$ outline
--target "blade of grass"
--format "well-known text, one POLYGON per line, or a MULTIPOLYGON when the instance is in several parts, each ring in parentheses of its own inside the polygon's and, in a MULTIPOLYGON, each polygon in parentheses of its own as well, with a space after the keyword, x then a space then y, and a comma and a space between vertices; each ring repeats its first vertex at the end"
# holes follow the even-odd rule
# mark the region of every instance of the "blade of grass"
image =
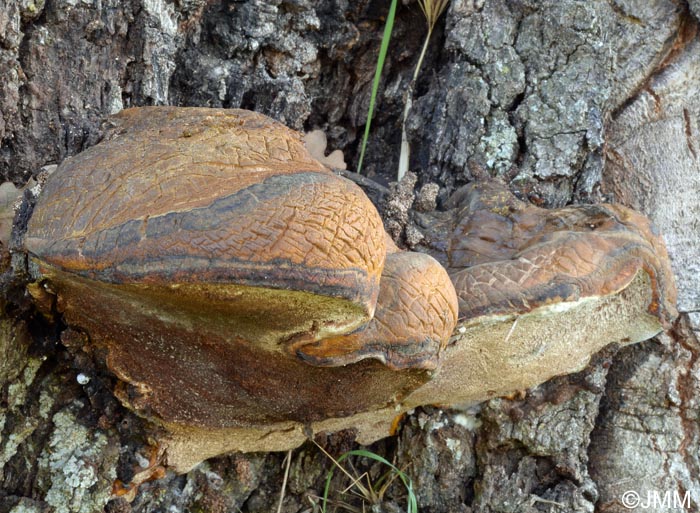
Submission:
MULTIPOLYGON (((411 479, 402 471, 383 457, 370 451, 359 449, 346 452, 336 459, 331 458, 335 465, 347 474, 347 471, 339 464, 344 460, 351 456, 359 456, 374 460, 386 465, 394 472, 402 482, 407 491, 408 498, 407 513, 418 513, 417 503, 411 479)), ((326 513, 326 508, 331 481, 334 473, 333 469, 329 471, 327 476, 322 499, 322 513, 326 513)), ((365 497, 369 496, 368 490, 361 492, 365 497)), ((326 451, 322 449, 324 453, 330 457, 326 451)), ((358 486, 361 490, 365 487, 358 486)))
POLYGON ((408 493, 408 502, 407 513, 417 513, 417 500, 414 493, 411 479, 402 471, 397 467, 381 456, 373 452, 361 449, 357 449, 344 454, 337 460, 340 462, 344 459, 350 456, 359 456, 368 458, 383 463, 393 470, 403 483, 408 493))
POLYGON ((385 26, 374 76, 366 124, 361 146, 360 156, 357 168, 357 173, 360 174, 361 172, 371 125, 381 75, 388 49, 394 22, 397 4, 397 0, 392 0, 386 22, 385 26))
MULTIPOLYGON (((320 450, 332 461, 334 465, 338 468, 352 481, 357 481, 357 478, 351 474, 341 465, 339 461, 334 458, 320 445, 315 440, 311 440, 317 447, 320 450)), ((331 470, 327 474, 322 501, 321 513, 326 513, 326 509, 328 501, 328 496, 330 489, 331 480, 335 471, 331 470)), ((362 485, 358 483, 358 488, 363 489, 362 485)), ((345 454, 340 457, 344 459, 345 454)), ((366 489, 364 492, 369 493, 366 489)))

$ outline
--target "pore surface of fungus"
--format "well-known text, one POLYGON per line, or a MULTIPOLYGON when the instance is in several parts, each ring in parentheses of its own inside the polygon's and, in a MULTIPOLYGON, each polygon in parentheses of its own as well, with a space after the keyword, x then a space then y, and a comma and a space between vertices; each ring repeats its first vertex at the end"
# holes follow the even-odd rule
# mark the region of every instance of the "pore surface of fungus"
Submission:
POLYGON ((310 433, 354 428, 361 443, 386 436, 393 417, 418 405, 467 403, 540 383, 549 377, 581 368, 592 353, 611 342, 629 343, 655 335, 673 316, 673 287, 664 247, 642 216, 618 206, 596 206, 547 211, 522 204, 500 186, 469 187, 456 193, 438 219, 426 219, 426 233, 440 234, 438 260, 425 254, 399 251, 387 238, 376 209, 356 185, 329 172, 308 154, 298 134, 267 118, 244 110, 161 108, 129 109, 115 116, 103 142, 64 162, 48 181, 28 225, 25 244, 36 283, 33 294, 48 290, 57 297, 53 309, 86 338, 84 347, 120 379, 115 393, 125 405, 167 428, 168 464, 181 471, 210 456, 233 450, 283 450, 299 445, 310 433))

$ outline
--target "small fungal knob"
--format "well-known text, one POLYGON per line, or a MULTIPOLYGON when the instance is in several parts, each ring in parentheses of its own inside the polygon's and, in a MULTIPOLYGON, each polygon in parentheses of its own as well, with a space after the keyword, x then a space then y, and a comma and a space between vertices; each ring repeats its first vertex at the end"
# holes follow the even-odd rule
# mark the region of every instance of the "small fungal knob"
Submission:
POLYGON ((376 358, 391 368, 397 370, 411 368, 435 369, 438 365, 439 355, 448 342, 457 321, 457 297, 447 272, 431 257, 424 254, 408 252, 399 252, 388 255, 382 275, 377 310, 374 317, 369 323, 350 334, 327 338, 308 344, 293 344, 292 349, 304 360, 314 365, 335 366, 354 363, 364 358, 376 358))

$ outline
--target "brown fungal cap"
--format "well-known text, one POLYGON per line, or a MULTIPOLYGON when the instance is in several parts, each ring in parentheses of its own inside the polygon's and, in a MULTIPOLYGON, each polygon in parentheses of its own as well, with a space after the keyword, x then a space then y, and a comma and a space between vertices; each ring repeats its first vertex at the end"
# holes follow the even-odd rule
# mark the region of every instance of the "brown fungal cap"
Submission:
POLYGON ((437 229, 440 233, 451 232, 446 258, 459 299, 460 322, 431 380, 405 398, 404 405, 408 407, 434 402, 439 398, 447 404, 469 403, 533 387, 555 376, 581 370, 594 353, 611 343, 623 345, 646 340, 668 327, 675 316, 675 286, 664 244, 642 215, 618 205, 579 206, 553 210, 540 209, 517 200, 504 186, 496 182, 463 187, 450 201, 451 213, 442 216, 437 229))
POLYGON ((46 265, 101 282, 146 287, 157 302, 177 285, 180 303, 212 301, 221 307, 232 302, 242 324, 256 325, 259 316, 274 315, 279 302, 315 304, 318 297, 330 298, 315 306, 322 310, 328 306, 327 319, 310 307, 291 308, 287 327, 274 336, 279 339, 316 323, 320 335, 364 324, 373 314, 385 252, 383 226, 375 209, 357 186, 332 174, 309 156, 296 133, 264 116, 247 111, 165 108, 128 109, 115 118, 116 127, 100 144, 66 161, 48 182, 30 222, 26 240, 27 250, 46 265), (254 287, 256 294, 247 294, 239 287, 254 287), (293 298, 281 291, 297 291, 293 298))
POLYGON ((456 221, 448 250, 449 271, 460 298, 460 318, 467 320, 487 315, 522 314, 544 306, 609 295, 620 291, 629 285, 638 272, 644 271, 652 278, 653 298, 648 310, 667 326, 675 316, 675 287, 665 247, 659 236, 653 233, 650 223, 644 216, 620 205, 585 205, 554 210, 542 209, 519 201, 502 186, 492 183, 478 186, 467 186, 451 199, 456 221))

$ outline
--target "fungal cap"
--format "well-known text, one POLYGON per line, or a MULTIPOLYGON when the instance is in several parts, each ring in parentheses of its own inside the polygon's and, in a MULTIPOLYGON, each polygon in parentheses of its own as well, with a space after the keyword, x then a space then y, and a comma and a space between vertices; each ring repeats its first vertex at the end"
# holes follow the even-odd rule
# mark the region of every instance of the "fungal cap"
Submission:
POLYGON ((366 323, 373 316, 385 254, 384 230, 376 209, 357 186, 328 172, 308 154, 298 134, 262 115, 250 111, 163 107, 128 109, 112 119, 114 125, 101 143, 64 162, 48 181, 29 223, 25 247, 46 276, 56 269, 65 277, 76 275, 144 296, 146 302, 173 301, 187 311, 207 308, 210 301, 217 312, 238 316, 243 336, 262 318, 276 317, 277 325, 285 325, 271 337, 276 342, 301 331, 315 330, 319 337, 351 330, 366 323), (278 309, 281 303, 293 305, 290 309, 278 309))
POLYGON ((452 198, 451 205, 456 222, 448 254, 451 275, 459 300, 459 323, 432 380, 407 398, 406 405, 413 406, 433 402, 438 397, 443 404, 468 403, 536 386, 554 376, 582 370, 593 354, 609 344, 625 345, 648 339, 670 326, 675 316, 675 286, 665 245, 645 217, 620 205, 586 205, 553 210, 542 209, 520 202, 500 184, 490 183, 465 187, 452 198))
POLYGON ((509 316, 523 314, 541 307, 559 309, 561 304, 610 295, 625 290, 641 270, 650 276, 652 298, 646 307, 662 326, 668 327, 677 314, 675 307, 676 289, 666 248, 660 236, 655 234, 648 219, 636 212, 621 205, 584 205, 552 210, 542 209, 519 201, 500 184, 491 183, 463 188, 452 200, 458 221, 452 235, 449 251, 449 271, 460 299, 460 318, 468 322, 480 322, 487 316, 509 316))

